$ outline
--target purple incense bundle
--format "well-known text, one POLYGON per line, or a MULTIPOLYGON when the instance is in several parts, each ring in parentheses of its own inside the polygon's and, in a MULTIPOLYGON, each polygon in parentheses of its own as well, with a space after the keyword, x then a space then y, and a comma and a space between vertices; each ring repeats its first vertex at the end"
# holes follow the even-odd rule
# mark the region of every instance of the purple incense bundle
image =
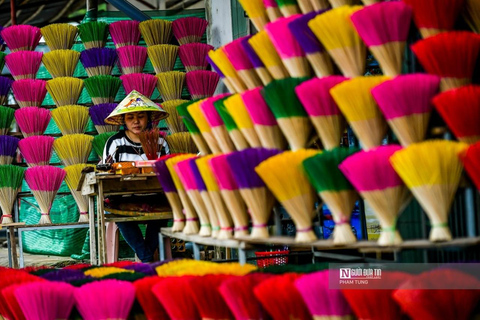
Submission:
POLYGON ((42 52, 26 51, 18 51, 8 54, 5 58, 5 62, 12 76, 15 80, 26 79, 35 79, 41 63, 43 54, 42 52))
POLYGON ((110 75, 117 61, 117 53, 115 49, 109 48, 94 48, 82 51, 80 56, 80 60, 86 71, 89 77, 100 75, 110 75))
POLYGON ((31 79, 21 79, 13 82, 12 86, 12 90, 16 101, 21 108, 26 107, 40 107, 42 104, 47 92, 45 80, 31 79))
POLYGON ((133 90, 137 91, 143 95, 149 98, 151 97, 159 79, 153 75, 149 74, 141 73, 130 73, 132 74, 127 74, 120 76, 120 78, 126 94, 128 94, 133 90))
POLYGON ((0 105, 5 105, 7 101, 9 92, 10 92, 10 88, 12 87, 12 83, 15 82, 9 78, 1 76, 0 77, 0 105))
POLYGON ((146 263, 136 263, 123 267, 123 269, 130 270, 132 270, 136 272, 142 273, 148 276, 151 276, 156 275, 156 272, 154 268, 150 264, 146 263))
POLYGON ((94 105, 89 108, 89 113, 93 123, 98 133, 103 133, 107 132, 118 131, 119 126, 113 125, 108 124, 104 121, 117 106, 117 103, 106 103, 102 104, 94 105))
POLYGON ((4 165, 12 163, 16 153, 20 139, 12 136, 2 135, 0 135, 0 165, 4 165))
POLYGON ((82 270, 68 269, 59 269, 44 274, 39 276, 42 278, 50 281, 61 282, 70 282, 85 279, 91 278, 90 276, 86 276, 82 270))
POLYGON ((198 70, 206 70, 208 66, 207 56, 209 51, 214 49, 214 47, 210 45, 202 43, 190 43, 179 46, 178 54, 187 72, 198 70))
POLYGON ((269 72, 262 61, 257 54, 248 41, 252 36, 246 36, 241 39, 240 44, 251 63, 255 69, 258 76, 264 85, 268 85, 273 79, 269 72))
POLYGON ((249 90, 259 86, 262 86, 262 82, 257 75, 255 69, 248 56, 243 48, 242 43, 244 41, 248 41, 250 37, 246 36, 235 40, 227 44, 223 47, 223 51, 234 68, 249 90))

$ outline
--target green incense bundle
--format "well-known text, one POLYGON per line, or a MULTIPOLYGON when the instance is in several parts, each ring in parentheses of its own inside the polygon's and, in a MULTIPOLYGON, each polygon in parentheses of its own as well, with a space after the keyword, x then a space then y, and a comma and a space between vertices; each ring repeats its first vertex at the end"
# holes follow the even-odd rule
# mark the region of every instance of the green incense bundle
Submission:
POLYGON ((107 132, 99 134, 95 136, 94 137, 92 144, 93 144, 93 148, 95 152, 99 157, 101 160, 103 156, 103 153, 107 140, 112 136, 118 132, 112 131, 114 132, 107 132))
POLYGON ((0 73, 3 69, 5 64, 5 58, 7 54, 5 52, 1 52, 0 50, 0 73))
POLYGON ((325 203, 329 207, 335 222, 335 227, 333 235, 333 243, 339 245, 343 245, 355 242, 356 238, 351 229, 350 224, 350 218, 358 196, 353 187, 343 174, 338 167, 345 159, 359 150, 358 148, 344 148, 338 147, 305 160, 302 164, 309 180, 325 203))
POLYGON ((184 123, 191 135, 198 149, 202 155, 210 154, 210 150, 199 129, 195 123, 187 108, 192 104, 199 100, 192 100, 179 105, 176 109, 181 118, 182 118, 184 123))
POLYGON ((20 190, 24 176, 25 168, 13 165, 0 165, 0 207, 3 213, 1 221, 2 224, 11 223, 13 222, 12 215, 12 208, 18 192, 20 190))
POLYGON ((304 109, 295 92, 295 88, 307 79, 305 78, 286 78, 279 80, 274 80, 264 88, 262 93, 270 109, 274 115, 277 121, 279 126, 287 140, 292 150, 295 151, 306 147, 312 128, 308 115, 304 109))
POLYGON ((107 75, 97 75, 84 80, 84 84, 92 100, 95 105, 105 103, 113 103, 122 82, 118 77, 107 75))
POLYGON ((84 45, 86 50, 93 48, 101 48, 105 47, 108 35, 108 23, 101 21, 90 21, 92 22, 83 23, 78 25, 79 35, 84 45))
POLYGON ((224 103, 225 100, 232 96, 228 96, 215 101, 214 104, 215 108, 219 114, 225 125, 231 139, 234 144, 236 149, 239 151, 244 149, 249 148, 249 145, 245 138, 241 132, 230 114, 227 109, 224 103))
POLYGON ((0 106, 0 135, 5 135, 9 132, 14 116, 14 111, 13 109, 8 107, 0 106))

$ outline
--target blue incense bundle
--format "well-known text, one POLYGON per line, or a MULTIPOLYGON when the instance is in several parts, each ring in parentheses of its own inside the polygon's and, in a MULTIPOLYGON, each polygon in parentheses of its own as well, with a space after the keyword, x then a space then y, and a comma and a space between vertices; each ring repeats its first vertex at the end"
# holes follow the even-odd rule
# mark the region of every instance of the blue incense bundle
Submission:
MULTIPOLYGON (((8 95, 10 91, 13 81, 12 79, 6 77, 0 76, 0 105, 5 105, 7 101, 8 95)), ((1 73, 1 68, 0 71, 1 73)))
POLYGON ((80 56, 80 60, 86 71, 89 77, 100 75, 110 75, 117 60, 117 54, 115 49, 107 48, 93 48, 86 50, 82 51, 80 56))
POLYGON ((243 38, 240 42, 241 46, 246 54, 248 58, 254 67, 257 74, 261 80, 264 85, 268 85, 273 79, 272 77, 259 57, 248 41, 252 36, 248 36, 243 38))
POLYGON ((0 165, 11 164, 15 156, 18 146, 18 142, 21 140, 17 138, 12 136, 1 135, 0 138, 0 165))
POLYGON ((105 103, 101 104, 95 105, 89 108, 89 113, 93 123, 98 133, 103 133, 107 132, 118 131, 119 126, 107 124, 104 121, 116 107, 118 105, 115 103, 105 103))

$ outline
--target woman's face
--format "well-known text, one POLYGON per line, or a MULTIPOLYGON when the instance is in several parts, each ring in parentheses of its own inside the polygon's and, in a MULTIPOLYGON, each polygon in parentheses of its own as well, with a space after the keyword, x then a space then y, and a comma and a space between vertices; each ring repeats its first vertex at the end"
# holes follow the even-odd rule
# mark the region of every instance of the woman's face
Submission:
POLYGON ((133 113, 129 113, 125 114, 125 124, 127 129, 131 132, 137 135, 139 134, 146 129, 148 122, 148 116, 146 112, 131 112, 133 113))

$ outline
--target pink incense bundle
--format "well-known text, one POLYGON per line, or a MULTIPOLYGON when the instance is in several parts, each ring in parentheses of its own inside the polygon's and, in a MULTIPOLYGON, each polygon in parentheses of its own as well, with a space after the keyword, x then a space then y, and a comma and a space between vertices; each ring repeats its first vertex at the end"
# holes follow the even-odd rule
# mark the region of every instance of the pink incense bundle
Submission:
POLYGON ((29 167, 40 166, 48 165, 50 161, 52 153, 53 148, 54 138, 49 136, 30 136, 19 141, 19 149, 22 155, 25 159, 29 167))
POLYGON ((5 62, 12 76, 15 80, 26 79, 35 79, 37 73, 39 69, 42 60, 43 52, 25 51, 18 51, 8 54, 5 58, 5 62))
POLYGON ((144 73, 131 73, 129 74, 125 74, 119 77, 121 78, 124 89, 127 94, 134 90, 149 98, 151 97, 155 88, 157 84, 158 78, 153 75, 148 74, 144 73))
POLYGON ((188 284, 190 290, 190 294, 192 295, 198 310, 202 319, 222 320, 227 319, 233 319, 233 317, 228 306, 221 295, 218 289, 222 283, 230 279, 234 278, 234 276, 221 274, 217 274, 215 275, 205 275, 191 278, 188 284))
POLYGON ((21 79, 13 82, 12 86, 12 90, 17 104, 21 107, 27 107, 31 106, 40 107, 46 95, 46 81, 42 80, 30 79, 21 79))
POLYGON ((56 167, 46 165, 46 166, 29 167, 25 172, 25 179, 34 196, 38 203, 41 214, 39 224, 48 224, 52 223, 49 213, 54 199, 65 177, 66 173, 63 169, 56 167))
POLYGON ((134 20, 126 20, 122 21, 119 21, 109 24, 109 32, 114 43, 117 49, 121 47, 131 45, 136 46, 140 39, 141 34, 139 28, 139 22, 134 20))
POLYGON ((252 89, 259 86, 262 86, 263 84, 259 77, 258 77, 254 66, 251 62, 242 45, 242 42, 249 36, 247 36, 235 40, 229 43, 222 48, 226 55, 241 78, 246 85, 248 89, 252 89))
POLYGON ((283 18, 268 24, 265 28, 271 40, 282 60, 291 77, 301 78, 302 77, 309 77, 311 74, 311 70, 308 61, 305 56, 305 53, 293 35, 288 26, 289 23, 299 17, 301 15, 294 15, 287 18, 283 18))
POLYGON ((388 80, 372 89, 371 92, 377 104, 395 135, 399 140, 401 145, 405 147, 413 143, 420 142, 424 140, 430 117, 431 112, 433 107, 431 103, 432 98, 438 93, 440 82, 440 78, 434 75, 422 74, 410 74, 397 77, 391 80, 388 80))
POLYGON ((15 111, 15 119, 24 137, 43 135, 49 124, 51 117, 50 111, 47 109, 36 107, 25 107, 19 109, 15 111))
POLYGON ((147 48, 145 47, 133 45, 125 46, 117 49, 117 51, 121 68, 122 74, 142 73, 146 62, 147 56, 147 48))
POLYGON ((384 74, 392 77, 401 74, 404 52, 412 15, 412 10, 409 6, 402 2, 383 2, 368 6, 352 14, 351 19, 355 28, 360 36, 379 63, 384 74))
POLYGON ((397 245, 403 241, 397 229, 396 223, 400 215, 410 201, 411 196, 407 188, 390 163, 389 158, 397 151, 403 148, 399 146, 392 145, 388 146, 383 146, 367 151, 361 151, 350 156, 339 165, 340 170, 372 208, 380 223, 382 230, 377 244, 384 246, 397 245))
POLYGON ((208 61, 206 58, 209 51, 214 49, 214 47, 210 45, 202 43, 190 43, 179 46, 178 54, 187 72, 198 70, 206 70, 208 66, 208 61))
POLYGON ((148 320, 168 320, 169 318, 165 310, 160 302, 156 297, 152 290, 152 288, 163 280, 163 278, 156 275, 152 276, 146 277, 136 281, 133 284, 135 288, 135 293, 136 299, 140 304, 143 310, 145 315, 148 320))
POLYGON ((42 36, 40 28, 28 25, 13 25, 4 29, 0 33, 1 37, 6 43, 11 52, 24 51, 24 50, 33 51, 38 44, 42 36))
POLYGON ((269 149, 276 149, 283 150, 286 146, 286 141, 273 114, 264 99, 261 93, 262 88, 259 87, 240 94, 246 109, 253 123, 253 125, 260 141, 262 147, 269 149))
POLYGON ((202 70, 195 70, 197 71, 188 72, 186 75, 186 84, 189 91, 191 95, 192 99, 201 99, 213 96, 218 84, 220 78, 218 74, 212 71, 202 70))
POLYGON ((275 21, 278 19, 282 18, 283 16, 280 10, 276 1, 274 0, 263 0, 263 1, 266 11, 268 17, 271 22, 275 21))
POLYGON ((217 141, 222 153, 227 153, 235 151, 235 147, 229 135, 225 125, 222 119, 216 109, 214 103, 220 99, 229 96, 229 94, 221 94, 210 98, 206 99, 200 104, 200 108, 204 115, 207 122, 211 129, 212 133, 217 141))
POLYGON ((173 34, 181 46, 190 43, 200 43, 208 25, 208 21, 197 17, 185 17, 174 20, 172 24, 172 30, 173 34))
POLYGON ((346 125, 346 121, 336 103, 329 93, 330 89, 346 80, 344 76, 331 76, 323 78, 315 78, 304 82, 294 89, 299 99, 310 118, 325 149, 329 150, 339 146, 346 125))
POLYGON ((444 91, 462 86, 471 83, 475 66, 480 49, 480 35, 471 32, 461 31, 445 32, 429 38, 417 42, 410 47, 417 57, 420 63, 428 73, 440 76, 442 78, 440 88, 444 91))
POLYGON ((132 283, 125 281, 121 281, 112 279, 88 283, 75 290, 74 294, 77 308, 84 320, 110 319, 127 320, 135 299, 135 288, 132 283))

